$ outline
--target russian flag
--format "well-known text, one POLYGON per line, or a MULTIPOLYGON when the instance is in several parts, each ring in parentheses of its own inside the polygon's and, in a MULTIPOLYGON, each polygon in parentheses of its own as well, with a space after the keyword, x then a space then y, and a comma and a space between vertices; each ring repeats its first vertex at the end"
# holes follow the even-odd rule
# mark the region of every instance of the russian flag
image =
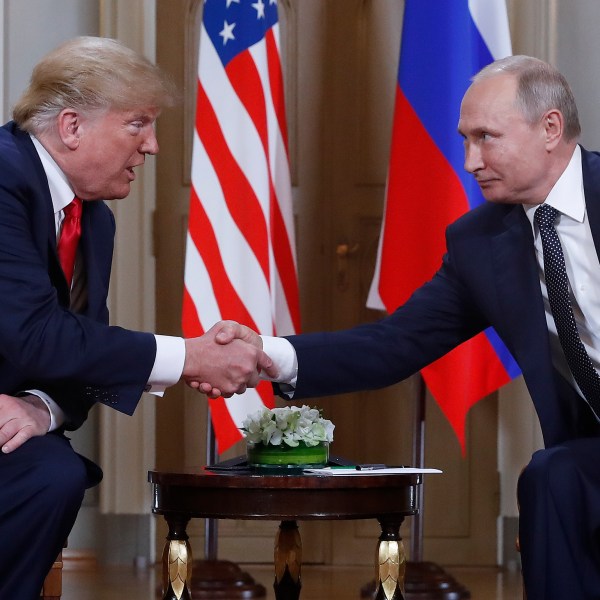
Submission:
MULTIPOLYGON (((406 0, 403 26, 385 210, 375 273, 367 304, 371 308, 385 309, 389 314, 407 300, 414 290, 430 279, 439 267, 445 250, 445 227, 464 213, 485 201, 473 177, 463 170, 464 150, 457 128, 461 100, 473 75, 494 60, 512 54, 505 0, 406 0)), ((519 368, 492 328, 460 346, 423 370, 422 375, 430 391, 450 422, 464 451, 465 420, 468 410, 479 400, 520 374, 519 368)))

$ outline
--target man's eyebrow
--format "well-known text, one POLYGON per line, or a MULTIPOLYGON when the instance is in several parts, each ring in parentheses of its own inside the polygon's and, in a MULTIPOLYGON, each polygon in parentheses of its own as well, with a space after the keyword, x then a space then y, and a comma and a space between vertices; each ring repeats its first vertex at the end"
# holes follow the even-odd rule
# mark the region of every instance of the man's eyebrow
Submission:
POLYGON ((133 108, 124 114, 128 114, 131 119, 136 119, 147 118, 152 119, 155 113, 151 108, 147 107, 136 107, 138 108, 133 108))
MULTIPOLYGON (((493 135, 498 133, 498 132, 489 127, 480 126, 473 129, 468 131, 468 133, 473 135, 478 136, 484 133, 488 133, 493 135)), ((467 137, 467 134, 462 132, 460 126, 457 130, 459 134, 463 137, 467 137)))

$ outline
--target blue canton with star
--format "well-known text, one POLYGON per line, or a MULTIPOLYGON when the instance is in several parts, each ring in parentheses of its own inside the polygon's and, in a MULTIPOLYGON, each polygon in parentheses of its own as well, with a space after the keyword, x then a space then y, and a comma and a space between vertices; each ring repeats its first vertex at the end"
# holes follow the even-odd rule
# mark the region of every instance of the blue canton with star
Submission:
POLYGON ((277 0, 205 0, 203 12, 203 22, 206 30, 224 66, 225 66, 236 56, 264 38, 266 31, 272 27, 278 21, 277 0))

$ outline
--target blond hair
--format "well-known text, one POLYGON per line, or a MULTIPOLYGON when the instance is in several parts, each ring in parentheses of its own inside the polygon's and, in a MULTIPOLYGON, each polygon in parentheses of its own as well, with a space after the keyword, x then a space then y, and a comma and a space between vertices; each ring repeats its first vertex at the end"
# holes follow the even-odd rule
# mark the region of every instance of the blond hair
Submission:
POLYGON ((65 108, 72 108, 85 113, 106 109, 130 110, 139 107, 152 107, 161 109, 174 104, 176 100, 175 88, 162 71, 148 60, 116 40, 96 37, 78 37, 64 43, 45 56, 35 67, 28 87, 13 108, 13 119, 23 129, 34 134, 49 130, 54 125, 56 116, 65 108))

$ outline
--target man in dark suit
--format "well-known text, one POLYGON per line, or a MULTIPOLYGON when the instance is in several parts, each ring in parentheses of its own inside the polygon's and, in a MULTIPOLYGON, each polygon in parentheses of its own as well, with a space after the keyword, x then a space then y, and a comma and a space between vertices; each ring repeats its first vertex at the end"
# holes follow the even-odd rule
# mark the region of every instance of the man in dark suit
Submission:
POLYGON ((80 507, 85 488, 100 482, 101 469, 74 452, 63 432, 81 426, 93 404, 99 402, 131 415, 143 391, 158 393, 183 378, 194 389, 200 381, 216 377, 227 395, 243 391, 247 384, 256 385, 260 368, 269 371, 271 363, 260 347, 240 340, 233 354, 215 342, 216 328, 193 340, 169 337, 108 326, 107 298, 115 228, 113 215, 103 200, 125 198, 145 157, 159 151, 153 125, 162 108, 173 103, 174 91, 156 66, 112 39, 80 38, 67 42, 45 57, 34 69, 29 87, 14 107, 13 120, 0 130, 0 373, 0 598, 37 599, 45 576, 66 539, 80 507))
MULTIPOLYGON (((478 73, 463 99, 458 129, 465 146, 465 169, 474 175, 487 201, 447 228, 447 251, 439 271, 402 306, 382 321, 338 332, 306 334, 283 339, 264 338, 264 348, 280 369, 278 391, 294 401, 309 397, 378 388, 406 378, 490 325, 494 327, 520 366, 540 420, 546 448, 536 453, 519 480, 520 538, 524 579, 528 600, 600 598, 600 415, 592 408, 600 402, 598 369, 600 365, 600 156, 577 146, 580 127, 575 101, 564 77, 548 64, 533 58, 520 56, 499 60, 478 73), (557 274, 557 255, 565 256, 561 274, 557 274), (543 217, 549 212, 551 231, 543 217)), ((212 395, 219 390, 205 382, 200 389, 212 395)), ((227 340, 236 336, 236 327, 230 327, 227 340)))

